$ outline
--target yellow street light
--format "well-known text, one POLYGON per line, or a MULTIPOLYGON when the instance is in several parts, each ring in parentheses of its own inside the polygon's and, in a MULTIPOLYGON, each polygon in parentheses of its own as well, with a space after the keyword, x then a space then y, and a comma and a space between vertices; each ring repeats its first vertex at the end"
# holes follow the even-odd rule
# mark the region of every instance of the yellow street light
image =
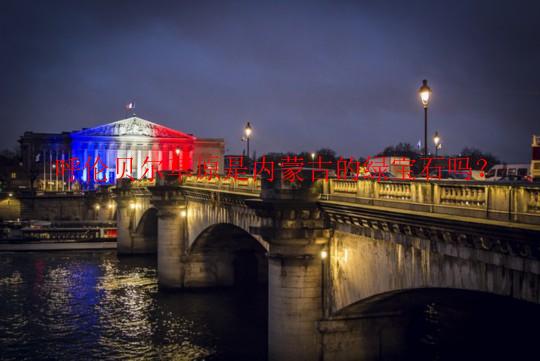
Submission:
POLYGON ((441 149, 442 145, 441 143, 441 139, 437 131, 436 131, 433 138, 434 143, 435 147, 435 155, 437 158, 438 154, 438 150, 441 149))
POLYGON ((440 141, 440 137, 437 131, 436 131, 433 138, 433 141, 436 147, 439 145, 440 141))
POLYGON ((247 123, 244 129, 245 136, 246 142, 246 154, 248 161, 248 166, 249 168, 250 150, 250 137, 252 133, 252 128, 250 122, 247 122, 247 123))
POLYGON ((424 158, 427 158, 428 152, 427 136, 428 120, 428 107, 432 91, 430 87, 427 84, 427 80, 423 80, 422 85, 419 90, 420 98, 424 108, 424 158))
POLYGON ((430 87, 427 84, 427 80, 423 80, 422 86, 420 87, 419 92, 422 104, 426 108, 428 107, 430 98, 432 92, 430 87))
POLYGON ((247 122, 246 126, 244 130, 245 134, 245 136, 249 139, 250 136, 252 132, 252 128, 250 124, 250 122, 247 122))

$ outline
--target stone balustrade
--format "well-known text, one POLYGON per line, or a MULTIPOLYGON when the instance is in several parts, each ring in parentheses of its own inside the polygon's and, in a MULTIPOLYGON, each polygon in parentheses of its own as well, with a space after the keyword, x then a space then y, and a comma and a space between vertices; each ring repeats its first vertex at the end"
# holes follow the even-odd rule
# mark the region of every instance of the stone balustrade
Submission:
MULTIPOLYGON (((334 201, 414 211, 470 217, 531 224, 540 224, 540 184, 461 181, 440 181, 402 180, 379 181, 373 180, 347 180, 329 179, 328 181, 320 180, 315 188, 320 192, 322 201, 334 201)), ((236 179, 229 177, 200 177, 192 175, 182 177, 180 186, 213 189, 222 191, 261 195, 261 178, 236 179)))
POLYGON ((520 183, 505 183, 462 181, 401 181, 349 180, 330 179, 322 188, 321 200, 335 201, 401 209, 442 214, 446 214, 531 224, 540 224, 540 184, 520 183))
POLYGON ((251 177, 244 179, 235 179, 231 177, 212 177, 212 178, 190 175, 182 178, 181 184, 184 186, 199 187, 215 189, 224 191, 260 194, 261 188, 261 180, 258 178, 254 179, 251 177))

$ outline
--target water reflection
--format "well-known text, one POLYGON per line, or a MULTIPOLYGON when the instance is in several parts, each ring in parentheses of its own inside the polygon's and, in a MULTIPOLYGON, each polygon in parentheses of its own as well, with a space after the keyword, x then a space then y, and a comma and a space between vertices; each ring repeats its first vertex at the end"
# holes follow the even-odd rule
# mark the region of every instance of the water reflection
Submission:
POLYGON ((3 254, 0 263, 0 299, 7 300, 0 310, 0 346, 3 360, 34 359, 135 359, 196 360, 209 359, 264 360, 266 356, 266 294, 264 288, 240 294, 236 291, 219 290, 199 292, 158 292, 155 263, 154 259, 142 258, 117 259, 114 252, 61 252, 57 253, 25 253, 3 254))

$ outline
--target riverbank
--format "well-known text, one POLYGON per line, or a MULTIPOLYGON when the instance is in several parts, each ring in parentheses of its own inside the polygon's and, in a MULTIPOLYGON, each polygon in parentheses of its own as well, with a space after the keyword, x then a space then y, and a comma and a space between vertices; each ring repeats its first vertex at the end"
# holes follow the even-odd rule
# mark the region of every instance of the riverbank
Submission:
POLYGON ((78 250, 96 250, 109 249, 113 250, 117 248, 117 241, 91 242, 69 241, 47 242, 33 242, 29 241, 27 242, 0 242, 0 252, 37 251, 55 251, 78 250))

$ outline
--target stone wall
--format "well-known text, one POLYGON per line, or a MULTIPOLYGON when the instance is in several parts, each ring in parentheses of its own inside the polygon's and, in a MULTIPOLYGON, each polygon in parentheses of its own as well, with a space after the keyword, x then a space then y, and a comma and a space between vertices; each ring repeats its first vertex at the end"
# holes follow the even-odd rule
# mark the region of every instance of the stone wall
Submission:
POLYGON ((8 196, 7 198, 0 200, 0 220, 16 220, 21 217, 21 202, 17 198, 8 196))
POLYGON ((21 207, 21 219, 26 220, 32 219, 53 221, 66 220, 93 220, 96 216, 94 211, 88 206, 84 195, 43 195, 45 196, 27 197, 20 197, 21 207))
POLYGON ((321 337, 323 360, 340 361, 346 361, 361 360, 365 361, 392 360, 399 360, 403 359, 402 351, 406 349, 406 338, 402 333, 405 327, 400 327, 405 321, 405 316, 398 313, 387 313, 383 314, 368 314, 352 319, 329 319, 319 322, 319 329, 321 337))

